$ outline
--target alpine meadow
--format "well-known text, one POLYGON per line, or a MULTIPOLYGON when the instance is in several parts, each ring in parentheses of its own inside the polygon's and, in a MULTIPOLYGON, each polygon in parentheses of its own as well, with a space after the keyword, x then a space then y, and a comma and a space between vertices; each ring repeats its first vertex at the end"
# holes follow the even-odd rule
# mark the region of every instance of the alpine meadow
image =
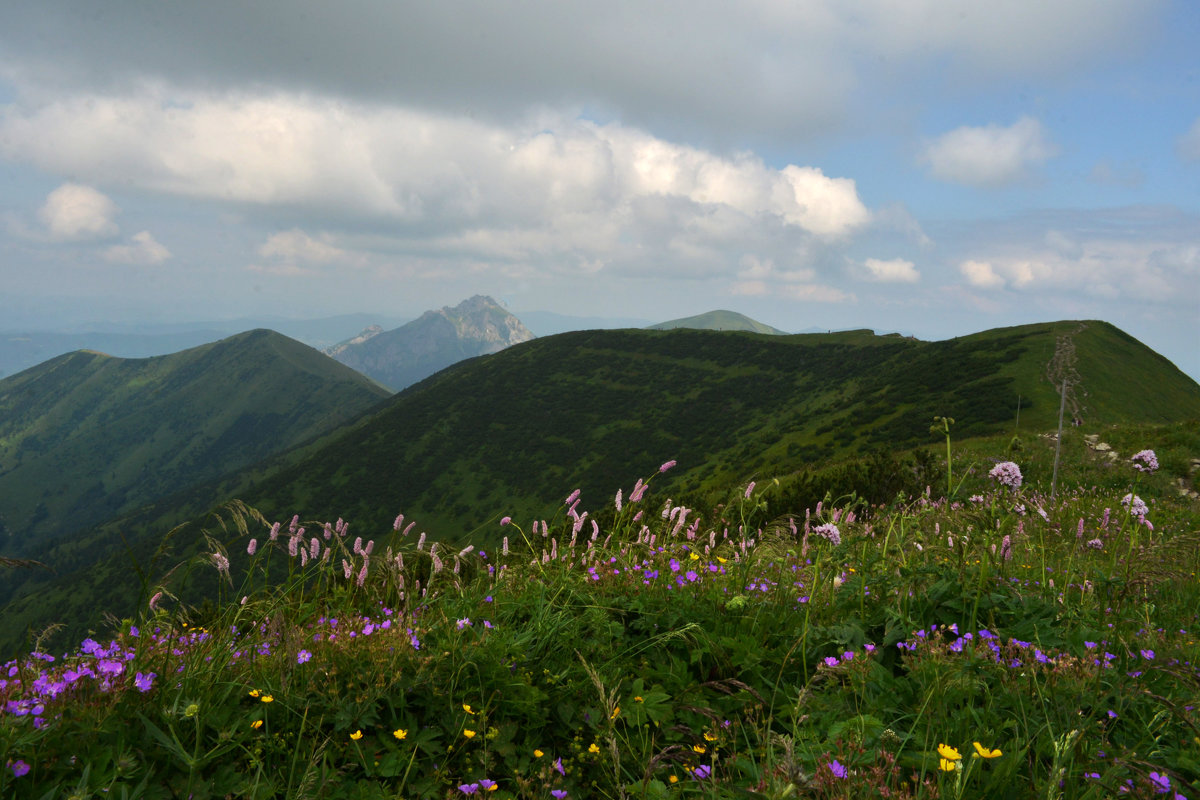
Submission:
MULTIPOLYGON (((1025 325, 932 342, 864 330, 798 335, 689 327, 578 331, 533 339, 455 364, 392 396, 318 352, 273 332, 257 331, 191 351, 137 362, 78 352, 0 381, 5 418, 0 485, 31 507, 6 523, 0 790, 5 797, 288 798, 726 798, 1143 798, 1200 796, 1200 387, 1167 360, 1112 325, 1094 320, 1025 325), (125 451, 99 433, 162 447, 125 451)), ((713 327, 744 324, 721 314, 713 327)))

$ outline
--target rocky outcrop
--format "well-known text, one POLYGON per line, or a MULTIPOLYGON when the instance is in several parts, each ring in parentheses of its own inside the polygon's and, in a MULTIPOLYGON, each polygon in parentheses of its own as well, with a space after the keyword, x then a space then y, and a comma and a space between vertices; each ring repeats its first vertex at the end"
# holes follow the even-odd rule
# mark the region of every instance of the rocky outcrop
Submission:
POLYGON ((416 320, 392 331, 383 331, 373 325, 354 338, 326 350, 327 354, 392 389, 398 391, 464 359, 497 352, 515 344, 533 339, 534 335, 514 316, 489 297, 475 296, 454 307, 427 312, 416 320))

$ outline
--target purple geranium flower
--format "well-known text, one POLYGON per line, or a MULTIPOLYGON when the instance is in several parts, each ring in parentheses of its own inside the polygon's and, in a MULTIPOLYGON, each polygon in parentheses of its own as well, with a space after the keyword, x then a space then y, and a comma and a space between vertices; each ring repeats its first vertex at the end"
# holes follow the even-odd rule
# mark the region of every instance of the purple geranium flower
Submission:
POLYGON ((149 691, 152 687, 153 682, 157 674, 152 672, 147 673, 137 672, 134 679, 135 685, 140 692, 145 693, 149 691))
POLYGON ((843 779, 847 777, 847 771, 846 767, 836 760, 834 760, 827 765, 834 776, 839 779, 843 779))

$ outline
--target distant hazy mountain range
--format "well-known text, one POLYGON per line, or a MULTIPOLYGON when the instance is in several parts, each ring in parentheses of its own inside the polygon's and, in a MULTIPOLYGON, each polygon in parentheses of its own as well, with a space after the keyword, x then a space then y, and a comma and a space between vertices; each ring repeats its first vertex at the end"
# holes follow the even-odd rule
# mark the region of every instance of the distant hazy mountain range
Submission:
POLYGON ((498 352, 513 345, 533 339, 534 335, 524 324, 490 297, 475 296, 455 306, 427 312, 416 320, 394 330, 384 331, 381 326, 371 326, 356 336, 324 351, 331 357, 394 390, 399 391, 467 358, 498 352))

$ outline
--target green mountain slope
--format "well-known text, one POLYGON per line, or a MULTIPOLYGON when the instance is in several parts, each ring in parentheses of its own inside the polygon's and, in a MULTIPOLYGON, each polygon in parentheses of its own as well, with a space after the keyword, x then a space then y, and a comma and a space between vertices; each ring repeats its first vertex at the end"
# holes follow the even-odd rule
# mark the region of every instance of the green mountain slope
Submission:
POLYGON ((271 331, 256 330, 171 355, 142 359, 120 359, 89 351, 69 353, 0 381, 0 512, 3 552, 40 558, 50 540, 180 489, 246 466, 354 418, 389 395, 385 389, 305 345, 271 331))
POLYGON ((667 330, 681 328, 721 331, 743 331, 775 335, 787 335, 786 332, 757 321, 737 312, 725 310, 716 310, 707 313, 660 323, 646 327, 650 330, 667 330))
MULTIPOLYGON (((55 555, 63 576, 33 576, 22 599, 5 610, 0 640, 8 642, 28 625, 86 616, 88 604, 127 613, 129 598, 112 587, 112 577, 129 568, 128 555, 111 547, 118 529, 134 540, 132 552, 144 565, 165 531, 225 499, 240 498, 273 519, 348 519, 363 536, 380 536, 400 511, 442 541, 495 544, 502 514, 521 520, 550 515, 569 491, 580 487, 595 509, 670 458, 679 461, 677 468, 656 479, 660 490, 677 498, 717 491, 747 479, 787 475, 843 456, 933 443, 929 428, 934 415, 952 416, 955 439, 1011 431, 1020 406, 1020 430, 1026 435, 1054 428, 1059 398, 1044 374, 1059 335, 1074 336, 1087 425, 1200 420, 1200 386, 1156 354, 1105 322, 1062 322, 995 330, 937 343, 863 331, 785 336, 680 329, 581 331, 533 340, 494 355, 464 361, 398 394, 367 416, 302 448, 98 529, 55 555), (110 561, 99 571, 92 566, 108 542, 110 561), (1138 387, 1153 386, 1153 399, 1138 387)), ((175 560, 203 545, 199 526, 190 527, 173 541, 175 560)))

